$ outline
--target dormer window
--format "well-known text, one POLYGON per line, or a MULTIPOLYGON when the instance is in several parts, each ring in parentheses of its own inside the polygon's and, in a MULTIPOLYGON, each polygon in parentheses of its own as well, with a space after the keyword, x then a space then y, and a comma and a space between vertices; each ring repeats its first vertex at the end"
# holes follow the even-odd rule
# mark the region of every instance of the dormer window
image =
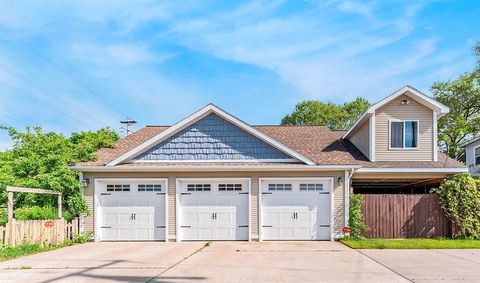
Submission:
POLYGON ((418 148, 418 121, 408 120, 402 121, 394 121, 390 121, 390 149, 413 149, 418 148))

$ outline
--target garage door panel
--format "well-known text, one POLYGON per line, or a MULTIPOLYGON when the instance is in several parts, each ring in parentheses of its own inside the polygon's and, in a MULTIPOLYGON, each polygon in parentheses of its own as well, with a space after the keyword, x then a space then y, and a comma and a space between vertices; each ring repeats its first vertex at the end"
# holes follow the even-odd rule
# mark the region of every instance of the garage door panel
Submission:
POLYGON ((249 189, 247 180, 229 180, 229 183, 242 184, 241 191, 228 190, 219 190, 219 186, 223 181, 210 180, 202 181, 195 181, 183 180, 179 182, 179 218, 180 233, 178 237, 182 240, 248 240, 248 193, 249 189), (199 191, 192 191, 193 186, 196 190, 195 182, 203 185, 199 185, 199 191), (203 184, 210 185, 210 190, 204 191, 203 184), (189 183, 191 190, 187 191, 189 183))
MULTIPOLYGON (((102 183, 99 187, 100 192, 99 196, 100 216, 99 226, 100 240, 107 241, 139 241, 164 240, 166 235, 165 232, 166 219, 165 202, 166 195, 157 191, 140 191, 138 183, 120 182, 129 186, 129 190, 110 191, 106 191, 107 185, 102 183)), ((166 187, 165 181, 154 181, 161 183, 162 188, 166 187)))
POLYGON ((330 239, 330 219, 331 215, 330 206, 331 199, 330 192, 332 188, 333 180, 325 178, 313 179, 288 178, 279 180, 263 180, 261 186, 261 230, 263 240, 325 240, 330 239), (288 186, 289 190, 284 190, 276 191, 277 188, 284 188, 288 186), (314 185, 312 186, 304 184, 320 184, 324 185, 314 185), (303 188, 309 188, 307 191, 303 188))

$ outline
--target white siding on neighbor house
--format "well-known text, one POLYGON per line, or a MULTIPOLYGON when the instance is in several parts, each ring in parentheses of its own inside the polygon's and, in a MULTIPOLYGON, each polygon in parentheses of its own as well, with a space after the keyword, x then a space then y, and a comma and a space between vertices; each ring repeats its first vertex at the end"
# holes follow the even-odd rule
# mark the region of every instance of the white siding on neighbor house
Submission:
POLYGON ((473 143, 472 143, 465 147, 466 153, 466 165, 468 166, 475 165, 475 148, 480 146, 480 140, 473 143))
POLYGON ((84 194, 90 211, 90 215, 84 218, 84 231, 93 231, 93 217, 94 213, 93 208, 93 186, 95 178, 168 178, 168 230, 169 240, 175 239, 176 235, 176 178, 182 178, 195 177, 199 178, 238 177, 242 177, 251 178, 251 207, 250 211, 251 215, 251 238, 257 241, 259 232, 258 221, 258 210, 259 178, 278 177, 334 177, 334 229, 335 237, 339 237, 342 233, 342 228, 346 226, 344 209, 345 197, 343 182, 338 185, 338 177, 344 177, 344 171, 337 171, 333 172, 177 172, 160 173, 150 172, 117 172, 104 172, 94 173, 88 172, 84 173, 84 178, 90 179, 90 183, 85 189, 84 194))
POLYGON ((475 165, 475 149, 476 147, 480 147, 480 140, 466 146, 465 151, 466 149, 466 164, 469 168, 469 171, 473 176, 480 177, 480 165, 475 165))
POLYGON ((433 161, 433 111, 417 102, 412 98, 406 95, 401 95, 376 111, 375 128, 375 141, 376 139, 375 149, 376 161, 433 161), (389 120, 419 120, 419 126, 418 149, 389 149, 389 120), (400 104, 403 99, 407 99, 409 103, 405 105, 400 104))
POLYGON ((369 155, 369 141, 370 143, 369 136, 369 122, 368 120, 364 122, 364 124, 359 127, 349 139, 368 159, 369 155))

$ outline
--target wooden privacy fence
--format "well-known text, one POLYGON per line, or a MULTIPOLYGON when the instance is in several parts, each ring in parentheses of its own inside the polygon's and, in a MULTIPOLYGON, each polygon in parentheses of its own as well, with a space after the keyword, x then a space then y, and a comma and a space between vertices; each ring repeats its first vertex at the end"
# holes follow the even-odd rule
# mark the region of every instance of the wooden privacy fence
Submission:
POLYGON ((419 238, 448 237, 452 237, 452 227, 451 222, 446 216, 439 203, 439 197, 433 194, 365 194, 362 209, 365 224, 371 228, 364 235, 369 238, 419 238))
POLYGON ((8 222, 5 227, 0 227, 0 235, 2 243, 14 246, 26 243, 32 244, 37 243, 44 245, 49 244, 56 244, 64 242, 67 239, 72 239, 74 235, 79 233, 79 221, 77 217, 69 223, 64 219, 50 220, 34 220, 18 221, 13 219, 8 222))

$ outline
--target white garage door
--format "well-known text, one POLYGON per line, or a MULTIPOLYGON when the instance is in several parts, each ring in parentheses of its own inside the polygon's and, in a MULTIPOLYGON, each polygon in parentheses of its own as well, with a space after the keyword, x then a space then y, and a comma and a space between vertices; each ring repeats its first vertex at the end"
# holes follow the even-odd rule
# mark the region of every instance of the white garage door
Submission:
POLYGON ((331 211, 333 178, 299 179, 261 179, 261 240, 330 240, 331 236, 331 211))
POLYGON ((166 191, 166 182, 162 181, 139 181, 134 183, 126 181, 115 183, 104 183, 99 186, 98 198, 99 202, 99 217, 98 226, 99 240, 104 241, 144 241, 165 240, 166 236, 166 215, 165 211, 166 191))
POLYGON ((179 223, 179 240, 248 240, 249 230, 248 204, 249 190, 249 179, 225 179, 221 180, 211 179, 207 180, 197 179, 182 179, 178 181, 179 205, 178 219, 179 223))

